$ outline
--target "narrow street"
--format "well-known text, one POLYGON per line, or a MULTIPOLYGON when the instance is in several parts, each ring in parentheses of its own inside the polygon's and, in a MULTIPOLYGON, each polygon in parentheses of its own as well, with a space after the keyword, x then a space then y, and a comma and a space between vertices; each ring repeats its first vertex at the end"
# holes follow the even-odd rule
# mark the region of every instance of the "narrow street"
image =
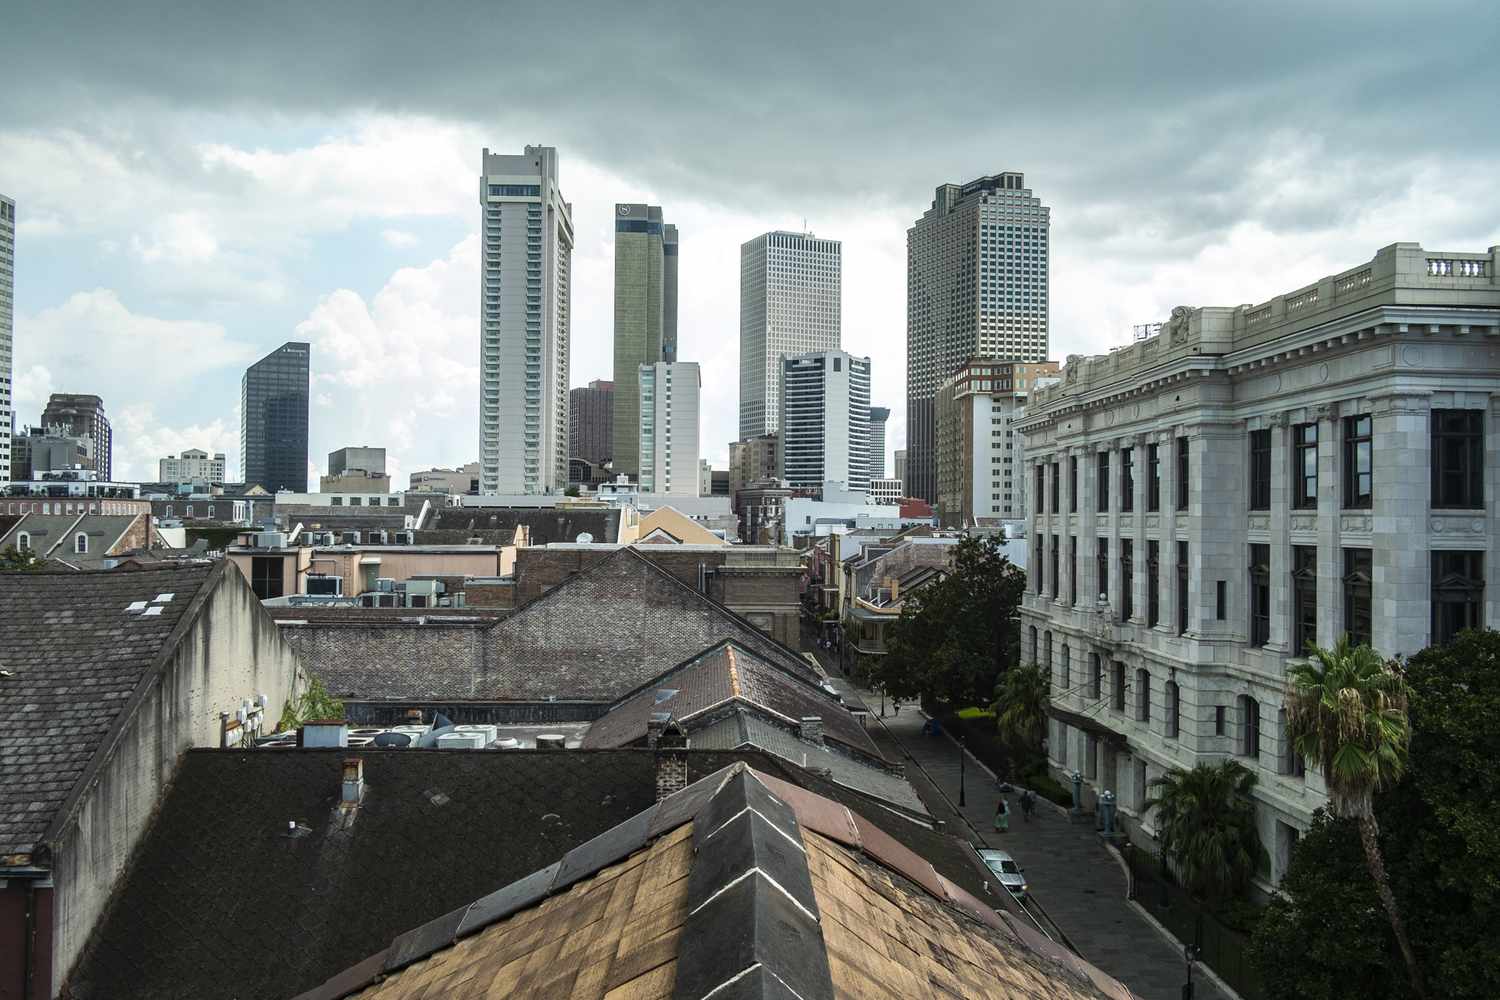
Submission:
MULTIPOLYGON (((860 691, 872 714, 871 735, 889 758, 905 762, 913 786, 935 817, 944 820, 951 832, 981 846, 1008 850, 1024 870, 1033 898, 1032 913, 1049 933, 1056 931, 1083 957, 1117 978, 1144 1000, 1178 1000, 1187 973, 1183 956, 1127 900, 1127 880, 1123 868, 1101 842, 1091 823, 1071 823, 1066 810, 1040 797, 1031 821, 1023 820, 1016 795, 1007 796, 1011 809, 1009 833, 994 832, 993 818, 999 796, 995 779, 973 755, 966 755, 962 769, 965 806, 959 808, 960 748, 951 737, 922 735, 926 716, 914 705, 903 705, 899 712, 887 701, 885 719, 880 719, 880 694, 860 691)), ((1227 1000, 1199 968, 1194 969, 1195 1000, 1227 1000)), ((817 649, 811 630, 805 631, 805 643, 832 674, 840 669, 832 656, 817 649)))

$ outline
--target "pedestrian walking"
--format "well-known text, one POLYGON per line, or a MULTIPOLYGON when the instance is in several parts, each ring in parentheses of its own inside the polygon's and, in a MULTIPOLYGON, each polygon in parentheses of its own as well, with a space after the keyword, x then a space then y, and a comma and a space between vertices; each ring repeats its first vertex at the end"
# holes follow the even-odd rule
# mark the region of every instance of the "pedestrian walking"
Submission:
POLYGON ((1004 833, 1008 832, 1009 815, 1009 807, 1006 799, 1002 796, 998 801, 994 821, 994 830, 999 833, 1004 833))
POLYGON ((1020 801, 1023 818, 1026 822, 1030 821, 1035 805, 1035 795, 1034 791, 1027 789, 1021 793, 1020 801))

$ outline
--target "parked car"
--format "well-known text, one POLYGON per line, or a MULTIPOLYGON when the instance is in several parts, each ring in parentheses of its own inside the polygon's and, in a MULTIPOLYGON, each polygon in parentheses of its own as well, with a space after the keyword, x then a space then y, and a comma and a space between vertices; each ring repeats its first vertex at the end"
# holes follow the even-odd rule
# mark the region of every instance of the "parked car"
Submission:
POLYGON ((979 849, 978 853, 984 863, 996 877, 1001 884, 1017 899, 1024 899, 1029 888, 1022 869, 1008 852, 994 849, 979 849))

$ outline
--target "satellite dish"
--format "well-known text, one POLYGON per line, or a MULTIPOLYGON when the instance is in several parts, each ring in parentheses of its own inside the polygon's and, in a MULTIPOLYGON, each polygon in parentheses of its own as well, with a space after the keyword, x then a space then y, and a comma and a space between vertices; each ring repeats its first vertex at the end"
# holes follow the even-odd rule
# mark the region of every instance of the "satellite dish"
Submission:
POLYGON ((592 533, 586 531, 579 534, 576 538, 577 543, 585 544, 592 543, 594 540, 592 533))

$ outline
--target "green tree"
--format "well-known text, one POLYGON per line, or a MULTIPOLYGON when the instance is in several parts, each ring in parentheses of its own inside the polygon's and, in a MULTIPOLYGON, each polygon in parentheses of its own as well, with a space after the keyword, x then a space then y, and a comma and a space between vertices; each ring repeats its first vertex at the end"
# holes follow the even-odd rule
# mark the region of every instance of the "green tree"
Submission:
POLYGON ((344 706, 342 701, 332 696, 319 678, 312 678, 301 696, 285 702, 282 716, 278 722, 277 731, 282 732, 296 728, 308 721, 344 718, 344 706))
POLYGON ((994 706, 997 727, 1003 738, 1010 742, 1021 758, 1028 763, 1034 763, 1041 754, 1041 744, 1046 732, 1047 709, 1050 702, 1050 678, 1034 663, 1006 670, 996 690, 997 699, 994 706))
POLYGON ((1213 764, 1199 764, 1190 770, 1174 768, 1149 782, 1153 795, 1144 802, 1147 809, 1154 809, 1163 850, 1174 863, 1185 887, 1197 898, 1217 903, 1239 896, 1264 855, 1256 824, 1252 793, 1257 776, 1237 761, 1228 760, 1213 764))
POLYGON ((896 698, 918 698, 956 706, 986 703, 992 696, 1001 673, 1017 661, 1019 646, 1018 608, 1025 586, 1025 574, 1002 554, 1002 541, 993 537, 963 539, 955 548, 950 572, 942 579, 928 584, 903 602, 902 614, 893 627, 887 653, 873 672, 873 680, 896 698))
POLYGON ((565 488, 564 495, 568 497, 579 497, 581 494, 581 490, 579 484, 570 484, 565 488))
POLYGON ((1317 762, 1327 787, 1333 814, 1357 821, 1368 871, 1385 910, 1415 995, 1426 996, 1422 978, 1389 881, 1379 842, 1379 827, 1373 805, 1375 794, 1399 781, 1406 767, 1411 733, 1408 711, 1409 688, 1399 671, 1368 646, 1352 647, 1346 633, 1331 650, 1312 646, 1307 660, 1294 663, 1288 670, 1287 703, 1289 733, 1294 749, 1308 760, 1317 762))
POLYGON ((25 551, 19 551, 11 545, 0 552, 0 573, 9 572, 37 572, 43 568, 44 562, 29 550, 25 551))
POLYGON ((1395 1000, 1410 996, 1408 983, 1391 956, 1389 923, 1366 867, 1355 821, 1335 818, 1320 810, 1308 832, 1300 839, 1279 888, 1256 925, 1251 952, 1268 1000, 1395 1000))

